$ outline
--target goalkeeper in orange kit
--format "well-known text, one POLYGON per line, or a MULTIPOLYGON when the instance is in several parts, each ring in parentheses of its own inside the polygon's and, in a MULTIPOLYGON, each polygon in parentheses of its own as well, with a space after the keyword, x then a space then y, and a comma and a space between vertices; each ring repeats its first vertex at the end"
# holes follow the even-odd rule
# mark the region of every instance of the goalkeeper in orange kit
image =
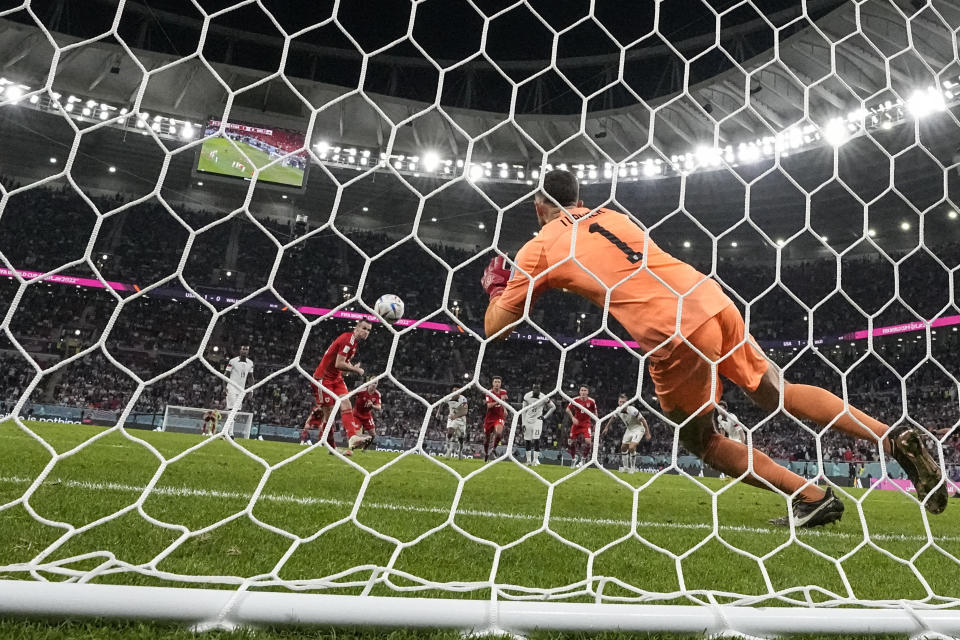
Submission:
MULTIPOLYGON (((947 491, 942 471, 922 444, 920 430, 906 426, 888 427, 820 387, 782 382, 780 372, 745 331, 743 318, 731 299, 724 294, 718 283, 659 248, 627 215, 608 209, 587 210, 579 199, 579 184, 571 172, 555 169, 544 175, 543 189, 535 196, 535 210, 542 229, 518 251, 513 277, 504 258, 494 258, 484 272, 482 284, 490 299, 485 318, 485 335, 506 338, 510 327, 522 318, 528 298, 532 307, 542 292, 553 287, 567 289, 603 307, 609 291, 609 313, 623 325, 647 356, 649 370, 663 413, 680 426, 680 440, 686 448, 719 471, 761 488, 775 488, 793 497, 792 510, 796 526, 810 527, 840 520, 845 506, 828 487, 825 491, 754 449, 752 469, 748 469, 748 446, 715 433, 712 416, 722 392, 721 375, 738 385, 764 411, 775 412, 782 406, 790 414, 856 437, 875 441, 902 466, 916 488, 918 497, 930 513, 941 513, 947 506, 947 491)), ((778 518, 774 522, 787 525, 790 518, 778 518)))

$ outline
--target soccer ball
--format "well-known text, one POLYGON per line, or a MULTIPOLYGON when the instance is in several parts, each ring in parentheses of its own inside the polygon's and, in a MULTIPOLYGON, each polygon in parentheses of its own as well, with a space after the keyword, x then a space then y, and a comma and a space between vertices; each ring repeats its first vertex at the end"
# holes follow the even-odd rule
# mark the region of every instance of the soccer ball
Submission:
POLYGON ((384 321, 391 324, 396 322, 403 317, 404 309, 404 303, 398 296, 391 294, 387 294, 382 296, 376 301, 374 309, 375 313, 384 321))

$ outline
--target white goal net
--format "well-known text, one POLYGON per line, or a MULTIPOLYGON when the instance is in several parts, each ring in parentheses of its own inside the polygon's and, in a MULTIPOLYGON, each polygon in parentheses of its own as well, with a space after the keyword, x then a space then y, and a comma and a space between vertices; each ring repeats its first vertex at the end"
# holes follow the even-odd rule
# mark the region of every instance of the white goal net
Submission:
POLYGON ((864 632, 960 635, 960 509, 950 504, 960 481, 960 378, 956 273, 960 263, 959 4, 932 0, 581 2, 336 2, 299 11, 280 1, 91 1, 83 13, 65 1, 0 5, 0 378, 0 615, 155 618, 205 627, 289 623, 460 628, 465 631, 606 630, 773 634, 864 632), (391 325, 376 317, 376 301, 388 293, 402 298, 405 318, 391 325), (216 426, 233 437, 203 438, 205 416, 223 405, 216 426), (549 184, 558 169, 577 179, 579 192, 549 184))
POLYGON ((248 412, 222 412, 215 410, 202 408, 175 406, 169 405, 165 407, 163 421, 159 430, 165 431, 194 434, 201 433, 208 433, 212 435, 219 433, 225 433, 236 438, 250 438, 253 419, 253 414, 248 412))

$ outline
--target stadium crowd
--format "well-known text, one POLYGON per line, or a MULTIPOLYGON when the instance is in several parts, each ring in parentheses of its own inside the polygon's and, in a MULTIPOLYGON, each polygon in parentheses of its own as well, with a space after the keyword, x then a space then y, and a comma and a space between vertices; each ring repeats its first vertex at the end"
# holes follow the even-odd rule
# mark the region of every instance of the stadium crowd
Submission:
MULTIPOLYGON (((82 261, 61 273, 128 284, 122 291, 38 282, 25 290, 10 321, 10 332, 43 369, 85 350, 110 329, 101 347, 44 376, 31 395, 30 402, 120 411, 131 399, 141 381, 149 382, 137 396, 134 412, 161 414, 167 404, 205 407, 223 401, 223 381, 215 375, 242 344, 249 344, 257 388, 245 401, 256 423, 300 427, 313 403, 308 380, 328 343, 350 323, 330 318, 310 327, 290 307, 344 307, 362 312, 358 299, 369 308, 381 293, 394 292, 406 301, 406 315, 479 328, 486 302, 477 284, 488 257, 456 247, 405 242, 374 232, 314 233, 281 253, 280 248, 303 233, 292 225, 269 220, 225 219, 210 212, 172 210, 153 200, 104 218, 91 253, 97 273, 82 261), (257 297, 215 319, 212 311, 259 292, 257 297), (117 301, 168 278, 156 289, 128 301, 117 314, 117 301), (190 229, 196 229, 179 282, 176 272, 190 238, 190 229), (264 291, 276 266, 272 284, 278 296, 264 291), (183 289, 184 284, 203 296, 205 303, 183 289), (448 276, 451 293, 443 298, 448 276), (365 273, 365 258, 375 256, 365 273)), ((812 325, 813 336, 837 336, 867 325, 863 313, 875 314, 875 327, 952 314, 946 269, 958 266, 960 245, 952 242, 906 259, 898 268, 884 257, 844 258, 840 284, 834 260, 781 265, 779 286, 766 293, 777 276, 774 266, 743 262, 717 264, 717 278, 750 303, 750 325, 759 341, 804 338, 812 325), (895 272, 900 274, 899 300, 894 299, 895 272)), ((825 386, 889 424, 907 420, 935 429, 960 423, 956 386, 958 333, 950 326, 933 331, 929 345, 921 333, 901 333, 865 341, 825 342, 815 351, 770 346, 768 356, 785 369, 788 380, 825 386)), ((391 373, 380 383, 384 409, 377 419, 379 432, 412 446, 425 427, 426 440, 442 440, 446 418, 442 402, 453 384, 462 385, 471 404, 468 419, 471 451, 479 451, 484 395, 473 379, 482 344, 469 334, 418 330, 401 333, 377 327, 357 355, 368 374, 391 373)), ((568 352, 559 376, 560 351, 549 342, 516 339, 486 346, 476 380, 484 386, 499 374, 514 406, 535 381, 564 405, 580 384, 588 384, 602 414, 613 412, 619 392, 637 395, 653 428, 653 439, 642 444, 640 453, 664 459, 672 449, 675 432, 656 417, 657 404, 636 352, 581 344, 568 352)), ((87 204, 64 189, 34 189, 11 198, 0 221, 0 250, 17 269, 47 271, 82 258, 96 217, 87 204)), ((765 416, 738 391, 728 387, 725 397, 760 449, 785 460, 816 460, 818 445, 814 432, 782 414, 765 416)), ((601 313, 574 296, 548 291, 531 314, 531 321, 557 341, 590 335, 600 327, 601 313)), ((0 344, 0 378, 7 411, 33 376, 33 368, 9 343, 0 344)), ((877 447, 828 430, 818 443, 824 460, 877 460, 877 447)), ((545 428, 544 446, 563 448, 568 428, 562 409, 545 428)), ((4 314, 19 290, 16 280, 0 278, 0 309, 4 314)), ((600 441, 602 456, 612 457, 620 442, 617 427, 600 441)), ((112 211, 121 199, 94 200, 100 211, 112 211)), ((945 448, 949 461, 960 464, 960 453, 952 444, 945 448)), ((627 338, 621 327, 611 320, 609 334, 627 338)))

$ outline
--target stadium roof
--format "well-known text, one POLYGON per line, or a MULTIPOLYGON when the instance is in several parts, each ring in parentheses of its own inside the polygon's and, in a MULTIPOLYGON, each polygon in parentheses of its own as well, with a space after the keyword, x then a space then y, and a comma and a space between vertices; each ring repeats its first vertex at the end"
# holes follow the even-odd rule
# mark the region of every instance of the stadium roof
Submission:
MULTIPOLYGON (((524 162, 550 151, 567 162, 618 162, 652 145, 664 156, 691 152, 699 145, 735 145, 798 126, 822 127, 831 119, 900 99, 960 74, 954 62, 952 28, 960 24, 960 7, 949 2, 917 11, 909 1, 852 3, 812 0, 805 16, 793 3, 773 2, 774 11, 762 17, 747 3, 714 19, 702 1, 665 2, 659 30, 622 49, 611 38, 626 22, 640 34, 652 23, 639 9, 632 22, 598 2, 597 17, 556 36, 557 69, 545 69, 553 47, 552 33, 521 5, 490 21, 485 56, 456 46, 445 56, 451 36, 427 38, 416 29, 422 15, 428 34, 461 32, 439 20, 476 13, 464 3, 420 2, 411 38, 405 39, 369 57, 363 88, 370 101, 357 94, 344 98, 344 87, 357 88, 362 57, 346 35, 357 31, 356 45, 385 45, 386 24, 397 26, 394 13, 413 6, 405 0, 372 3, 350 3, 337 21, 293 39, 284 69, 290 87, 279 78, 257 84, 280 67, 281 32, 255 4, 211 18, 204 46, 198 47, 201 16, 191 2, 127 2, 117 31, 137 58, 135 62, 111 35, 63 53, 53 89, 127 104, 136 100, 143 76, 137 65, 156 70, 183 58, 182 62, 150 77, 140 108, 198 119, 223 112, 227 96, 224 85, 236 91, 234 107, 262 113, 263 117, 305 127, 312 109, 323 107, 313 131, 330 142, 382 149, 389 141, 392 125, 401 122, 392 151, 417 155, 430 146, 444 155, 463 156, 470 137, 478 137, 476 154, 486 160, 524 162), (438 97, 439 71, 411 42, 421 40, 438 49, 434 57, 449 67, 438 97), (511 108, 512 82, 517 83, 513 122, 502 125, 511 108), (191 53, 198 52, 211 62, 219 80, 191 53), (773 56, 774 25, 780 29, 778 57, 773 56), (713 23, 720 23, 719 46, 714 46, 713 23), (529 35, 535 22, 546 39, 529 35), (674 26, 680 15, 694 26, 674 26), (356 10, 379 18, 359 20, 356 10), (425 110, 437 98, 442 109, 425 110), (602 33, 600 23, 615 33, 602 33)), ((35 85, 43 82, 50 70, 53 50, 22 10, 0 25, 0 51, 6 76, 35 85)), ((78 11, 68 2, 54 2, 47 22, 77 35, 57 34, 61 46, 109 31, 114 1, 90 0, 105 11, 78 11)), ((267 3, 279 21, 299 14, 301 22, 329 18, 322 3, 267 3)), ((578 3, 549 3, 558 27, 575 22, 571 15, 554 16, 557 4, 585 13, 578 3)), ((203 3, 213 10, 229 3, 203 3)))
MULTIPOLYGON (((222 114, 228 98, 224 84, 235 90, 231 118, 295 128, 308 126, 312 109, 328 105, 315 116, 313 141, 418 155, 431 148, 446 158, 464 158, 469 150, 474 161, 594 163, 597 183, 586 188, 588 203, 622 205, 650 225, 661 219, 660 236, 697 237, 699 223, 715 233, 739 222, 760 228, 772 238, 787 237, 808 218, 818 234, 832 239, 862 235, 869 201, 871 226, 886 215, 892 230, 909 218, 913 236, 919 226, 918 211, 949 207, 955 178, 944 171, 960 141, 951 87, 960 72, 953 51, 952 29, 960 25, 960 7, 955 2, 913 6, 910 2, 839 3, 826 0, 808 1, 806 16, 780 2, 765 16, 739 14, 751 4, 722 15, 738 17, 730 27, 722 18, 721 47, 730 54, 725 70, 705 52, 691 63, 687 77, 681 54, 692 58, 715 41, 702 19, 675 31, 675 41, 655 35, 622 52, 601 53, 575 45, 567 56, 558 37, 558 68, 577 87, 578 68, 585 76, 624 65, 624 84, 587 102, 585 114, 570 115, 552 96, 577 96, 556 71, 535 75, 542 66, 532 44, 505 46, 503 59, 465 58, 446 75, 451 85, 470 88, 439 95, 440 108, 428 109, 417 74, 430 72, 431 64, 401 44, 369 58, 368 79, 383 71, 394 80, 364 87, 364 96, 346 91, 335 75, 352 68, 350 48, 333 38, 292 43, 283 79, 268 80, 269 51, 279 38, 256 32, 264 27, 245 14, 224 13, 211 20, 204 47, 183 45, 200 21, 199 12, 174 11, 174 2, 126 2, 118 32, 129 49, 110 34, 73 46, 109 31, 111 12, 79 12, 71 2, 52 2, 39 16, 63 51, 56 66, 53 90, 119 106, 140 102, 139 109, 199 121, 222 114), (602 163, 653 157, 680 168, 676 174, 620 186, 612 196, 602 163), (508 121, 509 102, 500 110, 470 109, 499 94, 486 79, 500 76, 493 63, 509 74, 529 75, 522 85, 532 98, 522 106, 518 90, 514 119, 508 121), (712 156, 696 158, 698 148, 719 150, 746 141, 764 158, 748 158, 734 171, 712 156), (929 118, 910 117, 910 101, 916 92, 934 88, 945 102, 929 118), (761 139, 798 131, 800 148, 786 146, 772 175, 760 178, 775 165, 761 139), (620 104, 631 64, 641 69, 649 99, 620 104), (855 133, 836 153, 824 135, 827 124, 839 121, 855 133), (770 22, 782 30, 776 56, 762 43, 773 39, 770 22), (143 89, 141 66, 156 70, 143 89), (799 189, 816 192, 808 207, 799 189), (747 197, 743 181, 757 180, 747 197), (195 51, 212 61, 206 67, 195 51)), ((477 226, 493 210, 480 191, 501 207, 521 200, 531 188, 521 181, 498 186, 496 174, 482 185, 458 184, 430 198, 424 220, 438 217, 437 237, 455 237, 466 243, 489 244, 493 225, 477 226)), ((55 49, 22 10, 0 19, 0 75, 36 88, 46 82, 55 49)), ((123 171, 149 184, 158 171, 158 148, 147 138, 135 144, 124 130, 112 129, 85 136, 80 151, 126 164, 117 175, 103 176, 102 162, 73 168, 105 189, 123 190, 123 171)), ((370 206, 373 201, 407 201, 411 191, 398 176, 379 172, 359 182, 341 204, 339 219, 379 228, 397 228, 391 207, 370 206)), ((350 180, 356 173, 314 167, 306 193, 281 202, 280 192, 259 189, 254 201, 269 215, 290 217, 309 209, 315 222, 335 190, 335 180, 350 180)), ((237 187, 211 181, 198 193, 191 154, 175 156, 164 186, 207 204, 230 202, 237 187)), ((26 126, 10 154, 42 137, 69 149, 73 134, 53 116, 26 118, 13 113, 9 104, 2 109, 6 125, 26 126)), ((512 211, 505 218, 500 246, 513 249, 530 234, 531 220, 512 211)), ((426 194, 446 183, 407 172, 406 179, 426 194)), ((299 12, 279 2, 264 2, 281 22, 299 12)), ((345 13, 343 23, 363 32, 363 25, 345 13)), ((700 2, 661 3, 691 11, 700 2)), ((369 2, 343 4, 370 12, 369 2)), ((435 59, 452 63, 459 51, 435 59)), ((90 0, 107 10, 116 3, 90 0)), ((47 165, 25 175, 43 175, 47 165)), ((303 20, 324 20, 306 12, 303 20)), ((661 29, 673 19, 664 13, 661 29)))

